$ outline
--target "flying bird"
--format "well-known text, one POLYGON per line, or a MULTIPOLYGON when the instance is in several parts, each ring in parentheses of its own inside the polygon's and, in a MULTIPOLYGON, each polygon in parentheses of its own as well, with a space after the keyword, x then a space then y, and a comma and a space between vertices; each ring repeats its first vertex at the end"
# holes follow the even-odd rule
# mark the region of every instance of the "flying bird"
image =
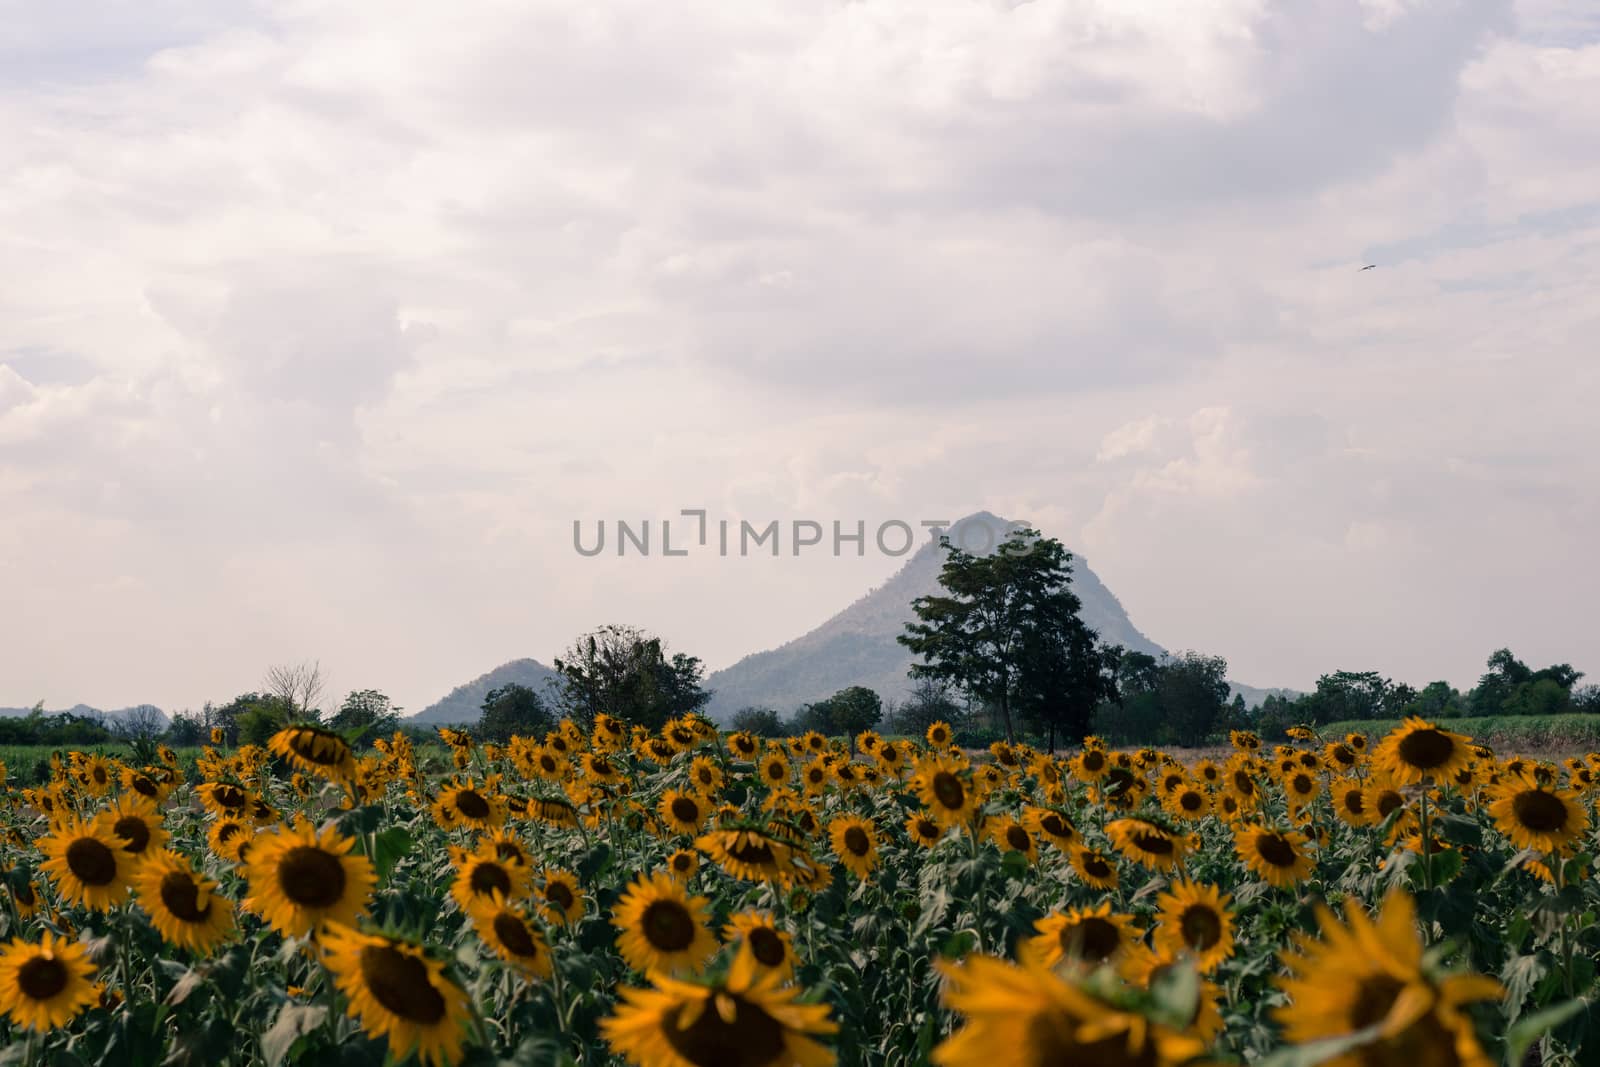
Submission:
POLYGON ((1377 264, 1369 264, 1359 269, 1362 271, 1373 269, 1377 264))

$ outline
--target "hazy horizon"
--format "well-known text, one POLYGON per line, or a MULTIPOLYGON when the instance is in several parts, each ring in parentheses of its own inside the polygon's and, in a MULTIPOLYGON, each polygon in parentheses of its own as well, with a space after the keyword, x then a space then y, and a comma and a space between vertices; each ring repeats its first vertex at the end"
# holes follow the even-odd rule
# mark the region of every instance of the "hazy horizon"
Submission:
POLYGON ((1600 310, 1600 8, 1573 0, 1147 5, 1074 0, 645 5, 556 2, 508 7, 158 1, 15 7, 0 37, 0 705, 194 708, 256 687, 271 663, 320 659, 331 693, 378 687, 412 713, 510 658, 551 659, 586 629, 636 623, 715 669, 802 635, 893 574, 904 556, 580 556, 572 522, 675 519, 684 508, 755 523, 951 520, 979 509, 1031 521, 1086 560, 1152 641, 1225 656, 1238 682, 1302 690, 1335 668, 1470 686, 1494 648, 1599 674, 1600 417, 1600 310))

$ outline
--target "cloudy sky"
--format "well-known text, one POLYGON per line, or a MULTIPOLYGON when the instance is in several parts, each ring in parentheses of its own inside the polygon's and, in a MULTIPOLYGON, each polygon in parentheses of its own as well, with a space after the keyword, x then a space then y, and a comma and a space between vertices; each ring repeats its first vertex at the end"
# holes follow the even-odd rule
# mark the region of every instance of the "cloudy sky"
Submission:
POLYGON ((1028 0, 397 2, 4 0, 0 36, 0 704, 193 706, 257 686, 268 663, 319 657, 335 688, 382 687, 413 711, 509 657, 550 658, 587 627, 628 620, 717 666, 803 633, 900 565, 886 554, 755 557, 581 557, 572 548, 572 521, 659 520, 704 507, 713 521, 950 519, 980 507, 1032 521, 1085 557, 1154 641, 1226 655, 1241 682, 1304 687, 1335 667, 1470 684, 1495 646, 1600 672, 1600 417, 1600 9, 1588 0, 1028 0))

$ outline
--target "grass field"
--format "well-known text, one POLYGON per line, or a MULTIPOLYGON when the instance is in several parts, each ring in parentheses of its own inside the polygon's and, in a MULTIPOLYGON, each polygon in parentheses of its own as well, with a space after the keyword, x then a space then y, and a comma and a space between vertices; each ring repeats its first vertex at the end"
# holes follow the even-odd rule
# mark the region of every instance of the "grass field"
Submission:
MULTIPOLYGON (((1496 749, 1515 750, 1530 754, 1579 754, 1600 747, 1600 715, 1570 715, 1474 717, 1438 720, 1438 725, 1451 731, 1467 735, 1496 749)), ((1359 732, 1373 738, 1381 737, 1400 725, 1399 719, 1357 720, 1332 723, 1317 728, 1324 737, 1336 737, 1348 732, 1359 732)))

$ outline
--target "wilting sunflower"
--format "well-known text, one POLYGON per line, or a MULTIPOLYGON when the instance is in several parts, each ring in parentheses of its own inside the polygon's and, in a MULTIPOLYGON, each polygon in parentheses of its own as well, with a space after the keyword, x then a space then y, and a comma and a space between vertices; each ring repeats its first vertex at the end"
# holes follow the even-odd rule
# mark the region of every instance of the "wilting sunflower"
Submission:
POLYGON ((387 1037, 391 1056, 397 1063, 414 1053, 424 1064, 453 1064, 461 1060, 463 1040, 471 1017, 470 1001, 461 988, 444 973, 443 963, 428 958, 422 947, 407 940, 363 933, 342 924, 329 923, 321 935, 325 963, 337 986, 350 1000, 348 1015, 359 1018, 363 1029, 372 1037, 387 1037))
POLYGON ((458 848, 451 848, 451 858, 457 872, 450 889, 450 895, 464 912, 470 913, 473 908, 497 896, 514 903, 528 895, 533 871, 528 867, 501 859, 491 851, 482 850, 470 854, 458 848))
POLYGON ((1296 831, 1281 830, 1258 826, 1248 826, 1234 829, 1236 853, 1250 870, 1275 887, 1285 888, 1307 879, 1315 869, 1315 865, 1307 850, 1309 842, 1305 835, 1296 831))
POLYGON ((1588 827, 1589 817, 1576 792, 1540 785, 1530 777, 1512 778, 1495 788, 1493 801, 1488 809, 1497 826, 1518 849, 1538 849, 1545 852, 1554 852, 1581 836, 1588 827))
POLYGON ((1105 831, 1119 852, 1153 870, 1170 870, 1182 859, 1187 848, 1185 839, 1146 819, 1124 818, 1110 823, 1105 831))
POLYGON ((1100 850, 1078 847, 1070 853, 1071 864, 1082 881, 1093 888, 1102 889, 1115 889, 1119 881, 1119 873, 1115 863, 1100 850))
POLYGON ((497 894, 475 905, 471 916, 481 939, 524 976, 549 979, 553 971, 553 962, 549 949, 541 931, 518 907, 497 894))
POLYGON ((221 817, 247 818, 252 798, 250 793, 241 786, 225 782, 205 782, 195 787, 195 792, 205 807, 216 816, 221 817))
POLYGON ((540 873, 540 886, 536 895, 542 902, 542 911, 550 921, 570 925, 582 917, 585 911, 585 898, 575 875, 569 871, 557 868, 547 868, 540 873))
POLYGON ((164 848, 170 837, 163 824, 162 818, 152 802, 137 794, 129 793, 122 796, 104 816, 113 834, 123 841, 124 852, 139 862, 164 848))
POLYGON ((624 958, 634 969, 648 973, 659 971, 670 973, 698 972, 717 949, 717 942, 706 926, 709 898, 689 897, 682 885, 660 873, 649 876, 640 875, 614 907, 612 922, 621 932, 616 942, 624 958))
POLYGON ((41 866, 63 897, 74 903, 96 911, 107 911, 120 904, 126 895, 129 878, 138 862, 124 851, 125 841, 112 833, 110 821, 103 814, 87 822, 74 815, 66 815, 55 832, 38 841, 38 848, 48 858, 41 866))
POLYGON ((664 791, 658 805, 658 810, 662 820, 671 830, 681 834, 693 834, 699 831, 709 814, 711 805, 702 797, 690 792, 671 789, 664 791))
POLYGON ((706 986, 658 975, 652 976, 653 989, 620 988, 621 1001, 613 1015, 601 1021, 601 1028, 611 1049, 638 1067, 830 1067, 836 1055, 813 1039, 815 1035, 835 1033, 838 1025, 828 1020, 828 1005, 796 1003, 801 989, 781 987, 781 975, 758 966, 748 945, 738 953, 726 979, 706 986))
POLYGON ((853 814, 834 818, 828 825, 829 837, 834 850, 840 861, 860 879, 869 878, 878 858, 876 833, 873 823, 853 814))
POLYGON ((1057 849, 1068 850, 1081 841, 1081 834, 1066 813, 1058 809, 1040 807, 1029 805, 1023 814, 1023 823, 1032 833, 1043 839, 1051 842, 1057 849))
POLYGON ((217 893, 217 883, 195 874, 187 860, 165 849, 152 855, 134 877, 133 886, 140 907, 150 916, 152 924, 168 943, 201 955, 207 955, 233 931, 235 923, 233 902, 217 893))
POLYGON ((1426 778, 1441 782, 1472 758, 1469 739, 1442 729, 1418 717, 1410 717, 1380 742, 1374 754, 1375 765, 1386 772, 1397 784, 1406 785, 1420 782, 1426 778))
POLYGON ((15 1026, 40 1032, 62 1027, 99 999, 102 986, 89 980, 95 969, 88 959, 85 945, 47 931, 36 944, 17 938, 0 950, 0 1011, 9 1017, 15 1026))
POLYGON ((918 797, 928 812, 943 826, 964 825, 971 820, 980 800, 973 783, 963 780, 962 773, 965 768, 962 762, 947 756, 940 755, 927 758, 917 763, 914 782, 918 797))
POLYGON ((1204 1051, 1204 1042, 1098 1000, 1048 969, 1026 963, 1019 965, 975 954, 960 964, 943 961, 935 964, 948 981, 943 999, 950 1008, 964 1016, 964 1026, 932 1052, 932 1062, 940 1067, 990 1067, 999 1059, 1019 1067, 1054 1067, 1061 1064, 1096 1064, 1111 1067, 1167 1067, 1189 1061, 1204 1051))
POLYGON ((349 925, 367 910, 377 879, 370 859, 351 853, 355 841, 339 834, 330 824, 319 832, 302 816, 293 824, 259 835, 244 860, 250 895, 242 904, 286 937, 303 936, 325 921, 349 925))
POLYGON ((1054 912, 1035 921, 1036 934, 1026 939, 1019 948, 1019 958, 1024 955, 1043 967, 1053 968, 1064 959, 1095 965, 1114 960, 1130 946, 1136 933, 1131 926, 1133 916, 1126 914, 1113 914, 1109 900, 1095 908, 1075 908, 1064 913, 1054 912))
POLYGON ((295 724, 277 732, 268 742, 268 750, 288 761, 296 769, 333 781, 340 781, 353 777, 355 769, 354 755, 348 742, 339 733, 309 724, 295 724))
POLYGON ((207 834, 208 844, 214 854, 220 858, 235 862, 242 862, 244 850, 251 844, 257 833, 246 822, 232 818, 223 818, 213 824, 207 834))
POLYGON ((506 817, 506 808, 503 800, 494 789, 486 785, 480 786, 470 779, 463 782, 451 782, 443 788, 433 806, 434 819, 443 827, 463 826, 482 831, 491 831, 503 825, 506 817))
POLYGON ((1343 924, 1324 906, 1317 909, 1323 939, 1297 936, 1298 953, 1284 953, 1283 960, 1291 975, 1277 980, 1291 1003, 1273 1011, 1291 1043, 1305 1043, 1353 1034, 1374 1026, 1380 1029, 1372 1041, 1324 1063, 1333 1067, 1363 1067, 1368 1064, 1444 1062, 1470 1067, 1490 1067, 1491 1062, 1477 1040, 1471 1020, 1459 1008, 1471 1001, 1497 999, 1503 994, 1497 982, 1474 974, 1434 978, 1423 970, 1424 947, 1417 933, 1414 904, 1399 888, 1390 890, 1375 923, 1353 897, 1346 900, 1348 924, 1343 924), (1433 1051, 1433 1060, 1418 1053, 1433 1051))
POLYGON ((776 972, 784 982, 793 977, 795 960, 791 933, 776 925, 771 912, 751 910, 732 915, 723 932, 724 939, 730 944, 746 946, 761 972, 776 972))
POLYGON ((731 875, 748 881, 777 882, 788 876, 792 869, 791 858, 795 850, 792 845, 761 828, 745 826, 724 827, 698 837, 694 843, 731 875))
POLYGON ((1196 966, 1203 974, 1212 971, 1233 952, 1232 917, 1227 908, 1231 896, 1222 894, 1217 886, 1182 882, 1159 896, 1160 918, 1154 937, 1156 949, 1175 955, 1187 953, 1194 958, 1196 966))

